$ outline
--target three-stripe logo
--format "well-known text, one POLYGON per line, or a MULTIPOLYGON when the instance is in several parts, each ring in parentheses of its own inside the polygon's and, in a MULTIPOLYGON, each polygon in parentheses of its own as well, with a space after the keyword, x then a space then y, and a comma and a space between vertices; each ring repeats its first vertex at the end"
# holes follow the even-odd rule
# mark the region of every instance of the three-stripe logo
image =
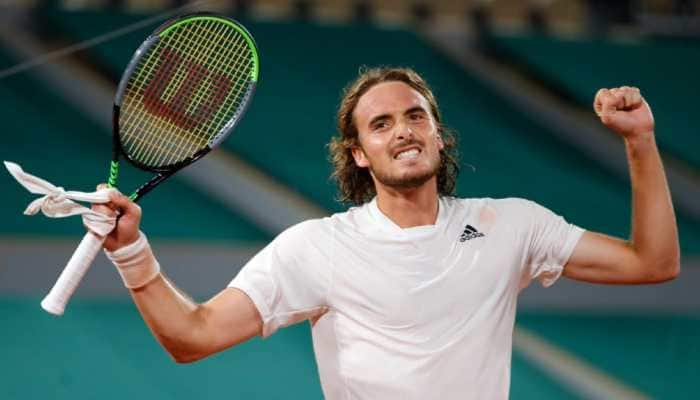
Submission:
POLYGON ((467 224, 463 232, 460 236, 459 240, 460 242, 464 242, 478 237, 484 237, 485 235, 472 226, 471 225, 467 224))

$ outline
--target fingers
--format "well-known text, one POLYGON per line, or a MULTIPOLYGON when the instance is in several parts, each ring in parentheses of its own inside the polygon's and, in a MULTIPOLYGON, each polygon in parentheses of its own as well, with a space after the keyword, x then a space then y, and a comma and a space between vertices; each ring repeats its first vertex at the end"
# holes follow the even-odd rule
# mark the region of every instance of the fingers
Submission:
MULTIPOLYGON (((106 238, 104 244, 105 249, 112 251, 135 242, 139 236, 139 228, 141 217, 141 208, 128 197, 114 189, 109 192, 109 202, 104 204, 93 204, 92 209, 104 214, 117 217, 117 224, 115 228, 106 238)), ((110 187, 104 183, 97 186, 97 190, 108 189, 110 187)))
POLYGON ((126 196, 119 192, 115 190, 110 193, 110 197, 111 203, 118 207, 119 209, 128 210, 132 210, 139 207, 126 196))
MULTIPOLYGON (((139 206, 126 196, 115 189, 109 193, 110 202, 103 204, 95 204, 92 208, 97 211, 101 212, 105 214, 114 216, 128 214, 136 216, 140 216, 141 210, 139 206)), ((97 190, 107 189, 110 187, 104 183, 97 186, 97 190)))
POLYGON ((636 108, 642 103, 642 98, 639 89, 635 87, 623 86, 619 88, 615 88, 610 90, 611 94, 621 101, 623 110, 628 110, 636 108))
MULTIPOLYGON (((91 208, 95 211, 110 216, 117 216, 117 208, 110 203, 104 204, 93 204, 91 208)), ((101 190, 109 187, 105 184, 101 184, 97 186, 97 190, 101 190)))
POLYGON ((597 93, 595 97, 594 104, 594 109, 597 115, 601 117, 608 115, 615 112, 617 108, 616 99, 613 95, 609 89, 600 89, 597 93))
POLYGON ((616 94, 622 96, 624 103, 623 109, 633 109, 638 107, 642 102, 642 98, 639 89, 635 87, 631 87, 623 86, 616 91, 616 94))
POLYGON ((597 115, 604 117, 613 114, 617 111, 624 110, 631 110, 637 108, 644 103, 639 88, 626 86, 616 88, 610 89, 600 89, 595 96, 594 105, 594 109, 597 115))

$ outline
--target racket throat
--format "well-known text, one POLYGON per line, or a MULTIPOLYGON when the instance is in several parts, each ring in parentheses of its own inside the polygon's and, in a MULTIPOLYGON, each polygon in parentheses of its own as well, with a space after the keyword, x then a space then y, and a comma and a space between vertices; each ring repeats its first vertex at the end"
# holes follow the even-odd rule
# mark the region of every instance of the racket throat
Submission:
POLYGON ((116 187, 118 176, 119 169, 119 165, 117 161, 111 161, 110 166, 110 170, 107 184, 110 188, 115 187, 116 187))
POLYGON ((129 196, 130 200, 135 202, 139 200, 142 196, 149 192, 164 180, 170 176, 176 171, 172 171, 168 173, 162 173, 158 175, 152 179, 148 182, 139 187, 133 194, 129 196))

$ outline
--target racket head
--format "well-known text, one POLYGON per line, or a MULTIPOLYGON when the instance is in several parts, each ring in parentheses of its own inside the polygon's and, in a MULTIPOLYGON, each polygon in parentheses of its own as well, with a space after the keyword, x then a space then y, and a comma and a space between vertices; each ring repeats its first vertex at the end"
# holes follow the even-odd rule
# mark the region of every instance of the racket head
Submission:
POLYGON ((257 46, 251 34, 240 24, 231 18, 209 13, 197 13, 177 17, 160 26, 137 49, 123 74, 115 97, 113 119, 114 160, 121 154, 132 164, 141 169, 162 174, 170 174, 200 158, 222 142, 233 130, 247 109, 255 90, 259 72, 259 56, 257 46))

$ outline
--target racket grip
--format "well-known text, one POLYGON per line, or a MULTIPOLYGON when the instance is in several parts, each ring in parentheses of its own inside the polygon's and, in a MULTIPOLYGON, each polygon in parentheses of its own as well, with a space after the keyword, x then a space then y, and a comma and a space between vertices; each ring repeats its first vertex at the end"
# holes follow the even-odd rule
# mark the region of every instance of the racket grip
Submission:
POLYGON ((105 238, 88 231, 75 251, 56 282, 48 294, 41 303, 41 307, 48 312, 55 315, 62 315, 68 302, 98 253, 102 249, 105 238))

